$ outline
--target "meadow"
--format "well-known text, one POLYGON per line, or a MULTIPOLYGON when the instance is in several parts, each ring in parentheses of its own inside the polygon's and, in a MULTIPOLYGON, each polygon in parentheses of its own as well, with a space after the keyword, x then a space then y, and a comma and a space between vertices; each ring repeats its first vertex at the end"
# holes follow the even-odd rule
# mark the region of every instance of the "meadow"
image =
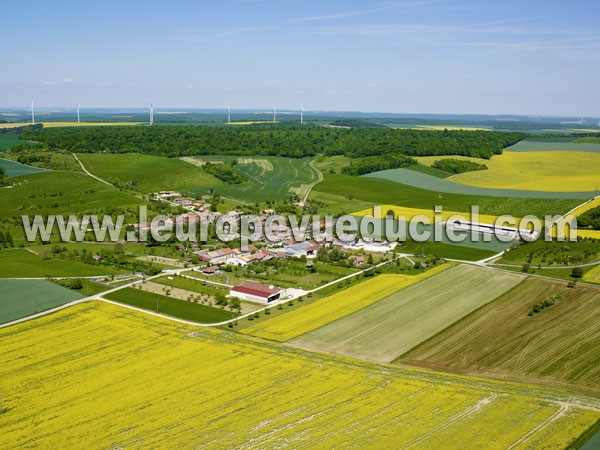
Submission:
POLYGON ((162 295, 133 288, 125 288, 120 290, 106 295, 105 298, 120 303, 136 307, 150 311, 157 312, 169 316, 199 323, 216 323, 232 319, 238 315, 235 313, 188 301, 175 299, 162 295))
POLYGON ((471 195, 464 192, 454 194, 446 193, 442 190, 427 190, 426 186, 418 187, 421 177, 447 183, 458 187, 461 191, 474 189, 491 190, 480 188, 470 187, 456 183, 447 182, 438 178, 413 171, 407 170, 408 176, 412 181, 401 176, 395 181, 372 177, 357 177, 335 174, 324 174, 324 181, 315 186, 309 197, 330 203, 329 210, 337 208, 348 213, 365 208, 365 204, 378 204, 399 205, 412 208, 431 209, 438 204, 451 211, 469 211, 472 205, 479 205, 481 214, 492 215, 510 214, 517 218, 530 214, 542 217, 546 214, 563 214, 581 203, 581 200, 570 199, 530 198, 513 198, 501 196, 496 197, 471 195))
POLYGON ((281 201, 293 194, 303 197, 312 183, 318 180, 318 173, 310 166, 311 158, 292 158, 261 156, 240 158, 234 169, 247 179, 245 183, 233 185, 207 186, 187 190, 187 192, 198 194, 206 194, 213 190, 224 197, 241 201, 252 202, 281 201))
POLYGON ((582 279, 587 282, 597 283, 600 284, 600 264, 592 269, 585 273, 582 279))
MULTIPOLYGON (((450 176, 448 180, 458 183, 486 188, 498 188, 546 191, 600 191, 600 154, 588 152, 562 151, 510 152, 506 151, 501 155, 494 155, 490 160, 485 162, 488 170, 473 171, 450 176)), ((430 162, 428 157, 424 163, 430 162)))
MULTIPOLYGON (((18 134, 8 133, 4 134, 0 134, 0 150, 6 150, 18 145, 26 144, 29 142, 19 139, 18 134)), ((0 124, 0 128, 4 128, 1 126, 6 124, 0 124)))
POLYGON ((584 138, 584 141, 570 138, 570 142, 564 142, 563 138, 559 138, 562 142, 556 142, 552 139, 526 140, 521 141, 504 149, 505 152, 540 152, 557 151, 562 152, 566 151, 585 152, 589 152, 596 153, 600 152, 600 140, 594 138, 584 138), (589 141, 591 139, 594 141, 589 141))
POLYGON ((365 281, 308 305, 270 319, 256 323, 242 330, 242 333, 282 342, 295 338, 346 316, 384 298, 405 287, 432 276, 447 269, 450 265, 442 265, 420 274, 416 275, 384 274, 365 281))
POLYGON ((4 411, 0 416, 0 428, 3 432, 3 446, 37 448, 79 447, 96 448, 349 448, 391 448, 480 447, 504 449, 516 443, 518 449, 542 443, 549 448, 565 448, 600 418, 600 412, 574 405, 566 408, 554 400, 558 395, 530 387, 533 393, 513 385, 432 373, 425 371, 381 366, 324 356, 224 332, 198 329, 99 302, 89 302, 31 322, 0 330, 3 351, 0 380, 4 411))
MULTIPOLYGON (((550 190, 554 188, 567 188, 561 184, 549 185, 542 180, 535 185, 543 187, 548 190, 532 190, 509 188, 502 187, 502 180, 500 180, 500 187, 487 187, 473 186, 453 181, 465 175, 475 174, 483 178, 488 175, 489 170, 470 172, 443 179, 430 175, 402 168, 381 171, 365 175, 364 178, 375 178, 387 180, 441 193, 446 195, 451 194, 474 196, 500 197, 504 198, 508 197, 526 199, 588 199, 597 195, 595 183, 583 191, 569 192, 561 190, 550 190)), ((535 155, 528 157, 530 161, 536 161, 535 155)), ((585 176, 593 178, 593 175, 586 172, 585 176)), ((524 183, 523 187, 530 187, 524 183)), ((486 160, 486 165, 491 162, 486 160)), ((598 167, 596 162, 593 167, 598 167)))
POLYGON ((70 289, 65 288, 44 280, 14 280, 0 279, 0 324, 5 323, 65 304, 83 297, 81 295, 70 289))
POLYGON ((176 158, 170 158, 133 153, 121 154, 87 154, 83 153, 77 155, 80 160, 89 172, 111 183, 128 184, 132 185, 136 190, 147 193, 156 192, 162 190, 181 190, 194 187, 220 184, 220 181, 199 167, 176 158))
POLYGON ((99 182, 84 174, 67 172, 50 171, 17 177, 14 181, 15 185, 10 189, 0 189, 0 204, 4 205, 0 211, 0 218, 19 216, 23 214, 75 214, 79 212, 97 210, 108 208, 136 206, 141 203, 139 199, 128 193, 123 192, 99 182))
POLYGON ((496 298, 522 281, 524 276, 473 266, 459 265, 412 286, 407 287, 343 318, 290 341, 290 344, 304 348, 328 352, 378 362, 389 362, 429 338, 433 336, 471 312, 496 298))
POLYGON ((600 345, 600 332, 598 328, 600 317, 600 288, 581 284, 574 288, 568 288, 565 282, 530 277, 523 283, 413 349, 398 359, 399 362, 435 368, 440 370, 489 376, 499 378, 551 384, 571 384, 600 393, 600 366, 598 362, 598 349, 600 345), (555 304, 540 311, 532 316, 528 315, 534 305, 553 296, 557 296, 555 304))
POLYGON ((0 278, 35 278, 58 277, 80 277, 118 274, 124 272, 113 268, 102 265, 94 265, 76 261, 72 261, 58 258, 52 258, 44 259, 42 256, 34 254, 24 249, 5 249, 0 252, 0 278))

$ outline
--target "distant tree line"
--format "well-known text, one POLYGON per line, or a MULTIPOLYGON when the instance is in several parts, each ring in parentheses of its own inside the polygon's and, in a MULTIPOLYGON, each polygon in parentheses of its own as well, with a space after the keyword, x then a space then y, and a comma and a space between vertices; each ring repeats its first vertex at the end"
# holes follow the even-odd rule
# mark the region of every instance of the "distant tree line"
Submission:
POLYGON ((351 161, 349 166, 343 167, 340 173, 350 175, 363 175, 379 171, 411 166, 417 164, 417 162, 414 158, 400 154, 390 154, 384 158, 376 156, 362 158, 351 161))
POLYGON ((467 160, 449 159, 443 159, 435 161, 432 165, 432 167, 441 170, 454 174, 457 174, 471 171, 484 170, 488 169, 486 165, 467 160))
POLYGON ((500 153, 506 147, 514 144, 528 136, 523 133, 453 130, 423 130, 376 128, 286 127, 250 126, 240 127, 210 126, 104 127, 58 128, 27 130, 21 134, 21 138, 38 142, 43 149, 93 153, 103 152, 110 153, 139 153, 175 157, 194 155, 262 155, 283 156, 297 158, 314 156, 318 154, 358 157, 398 154, 414 156, 458 155, 487 158, 500 153))

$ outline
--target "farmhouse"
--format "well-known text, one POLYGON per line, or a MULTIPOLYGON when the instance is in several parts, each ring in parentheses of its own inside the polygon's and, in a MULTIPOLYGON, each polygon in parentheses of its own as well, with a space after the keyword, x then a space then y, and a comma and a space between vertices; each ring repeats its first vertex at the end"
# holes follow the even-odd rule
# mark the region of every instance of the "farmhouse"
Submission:
POLYGON ((246 281, 239 285, 232 287, 230 291, 230 296, 236 297, 244 300, 266 304, 279 299, 285 293, 284 289, 270 285, 269 286, 254 282, 246 281))
POLYGON ((300 257, 304 256, 307 257, 311 257, 315 256, 320 247, 317 243, 309 241, 305 241, 288 245, 284 248, 287 255, 295 257, 300 257))

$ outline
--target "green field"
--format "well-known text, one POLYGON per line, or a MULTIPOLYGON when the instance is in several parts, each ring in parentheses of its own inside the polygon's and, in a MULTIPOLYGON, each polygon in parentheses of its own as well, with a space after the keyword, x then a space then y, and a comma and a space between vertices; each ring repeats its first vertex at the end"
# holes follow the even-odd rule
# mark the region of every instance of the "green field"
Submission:
POLYGON ((589 241, 567 242, 547 242, 539 240, 534 242, 523 245, 506 253, 498 262, 504 264, 515 264, 520 265, 528 263, 533 267, 542 266, 566 266, 579 264, 583 264, 595 261, 600 258, 600 242, 589 241))
POLYGON ((364 176, 366 178, 373 178, 382 179, 445 194, 454 194, 474 196, 481 196, 505 198, 540 199, 588 199, 598 195, 598 191, 564 192, 538 191, 530 190, 508 189, 500 189, 465 185, 430 175, 406 169, 399 168, 372 173, 364 176))
POLYGON ((2 133, 4 134, 0 134, 0 150, 7 150, 13 147, 19 145, 26 144, 29 142, 19 139, 18 135, 14 134, 6 133, 7 134, 2 133))
POLYGON ((241 201, 252 202, 282 201, 292 194, 296 194, 303 198, 309 185, 318 180, 318 175, 310 165, 311 158, 291 158, 262 156, 250 157, 240 157, 235 168, 240 174, 247 178, 248 182, 241 184, 200 187, 195 189, 191 189, 187 191, 196 194, 208 194, 212 189, 224 197, 241 201))
POLYGON ((119 154, 87 154, 83 153, 77 155, 87 170, 100 178, 115 184, 130 184, 137 190, 147 193, 163 190, 180 190, 202 186, 220 184, 218 180, 198 166, 188 163, 180 159, 145 155, 135 153, 119 154))
POLYGON ((11 177, 15 177, 32 174, 40 172, 45 172, 44 169, 34 167, 18 163, 19 162, 11 161, 6 159, 0 158, 0 166, 4 169, 7 176, 13 178, 11 177))
POLYGON ((141 202, 138 198, 101 183, 84 174, 52 171, 19 177, 15 181, 15 187, 8 189, 0 189, 0 218, 19 216, 24 213, 32 216, 38 214, 67 214, 118 207, 136 206, 141 202))
POLYGON ((118 274, 123 272, 106 266, 89 264, 57 258, 44 259, 40 256, 23 249, 10 249, 0 251, 0 278, 34 278, 57 277, 82 277, 89 276, 118 274))
POLYGON ((600 152, 600 139, 596 138, 585 138, 567 142, 553 142, 552 139, 548 140, 527 140, 521 141, 514 145, 503 149, 507 152, 527 152, 550 151, 567 151, 588 152, 592 152, 596 153, 600 152))
POLYGON ((522 281, 524 276, 473 266, 461 265, 445 271, 433 277, 399 291, 383 299, 354 313, 290 341, 291 345, 379 362, 389 362, 446 328, 466 315, 496 298, 522 281))
POLYGON ((144 291, 133 288, 127 288, 108 294, 105 298, 121 303, 155 312, 158 310, 162 314, 199 323, 216 323, 232 319, 236 314, 232 312, 186 301, 173 299, 165 296, 144 291))
MULTIPOLYGON (((324 174, 324 181, 315 186, 310 197, 330 202, 330 209, 334 209, 339 204, 343 206, 343 210, 348 213, 357 211, 366 204, 385 204, 400 205, 415 208, 433 209, 434 205, 442 205, 447 210, 462 212, 469 212, 471 205, 479 205, 481 214, 497 215, 510 214, 517 218, 530 214, 542 217, 546 214, 562 214, 577 206, 582 200, 490 197, 460 194, 451 194, 423 189, 411 185, 373 177, 357 177, 335 174, 324 174), (335 199, 345 200, 345 203, 336 203, 335 199), (353 204, 357 208, 348 210, 353 204), (321 197, 322 192, 328 196, 321 197)), ((423 177, 443 182, 444 180, 416 172, 405 171, 409 174, 414 174, 416 178, 423 177)), ((450 183, 463 188, 470 189, 470 187, 454 183, 450 183)))
MULTIPOLYGON (((68 303, 74 300, 82 298, 83 296, 69 289, 54 284, 48 281, 42 280, 14 280, 0 279, 0 324, 8 322, 68 303)), ((0 273, 3 274, 1 269, 0 273)))
POLYGON ((600 328, 600 288, 591 286, 579 285, 575 288, 567 288, 566 283, 531 277, 523 283, 423 343, 401 357, 399 362, 435 368, 439 370, 480 375, 531 382, 575 384, 600 393, 600 328), (532 316, 527 315, 533 305, 557 294, 559 295, 555 304, 532 316))

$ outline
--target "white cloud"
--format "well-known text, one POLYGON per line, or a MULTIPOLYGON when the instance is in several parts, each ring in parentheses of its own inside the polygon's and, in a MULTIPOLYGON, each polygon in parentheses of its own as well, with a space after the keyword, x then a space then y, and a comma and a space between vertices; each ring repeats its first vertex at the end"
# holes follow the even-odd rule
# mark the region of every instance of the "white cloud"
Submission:
POLYGON ((70 78, 64 78, 62 81, 63 84, 67 84, 75 82, 74 81, 74 80, 70 78))

